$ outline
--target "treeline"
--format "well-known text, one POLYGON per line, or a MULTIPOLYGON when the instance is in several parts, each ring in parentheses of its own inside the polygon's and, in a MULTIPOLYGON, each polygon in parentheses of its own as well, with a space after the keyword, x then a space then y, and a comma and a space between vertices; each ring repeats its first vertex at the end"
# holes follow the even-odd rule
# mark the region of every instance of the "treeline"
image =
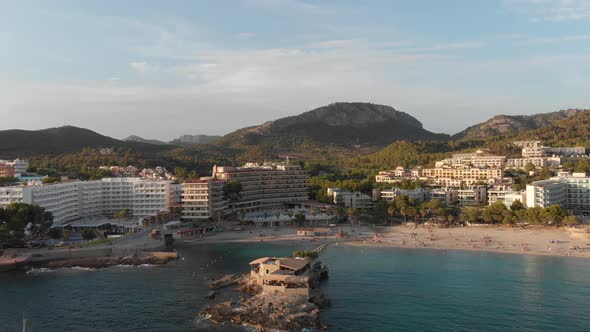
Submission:
POLYGON ((21 203, 8 204, 5 208, 0 208, 0 249, 7 247, 18 247, 23 246, 25 240, 38 238, 46 235, 53 222, 53 215, 42 207, 21 203))
POLYGON ((558 226, 579 224, 580 220, 575 216, 569 214, 565 209, 558 205, 554 205, 544 208, 539 207, 527 208, 517 199, 508 209, 503 202, 496 202, 487 206, 470 206, 446 205, 437 200, 432 200, 424 202, 419 202, 405 195, 398 195, 393 202, 379 201, 372 212, 372 218, 375 223, 387 223, 396 216, 403 217, 404 221, 422 222, 429 220, 447 224, 464 223, 504 224, 513 225, 519 223, 526 223, 535 225, 558 226))

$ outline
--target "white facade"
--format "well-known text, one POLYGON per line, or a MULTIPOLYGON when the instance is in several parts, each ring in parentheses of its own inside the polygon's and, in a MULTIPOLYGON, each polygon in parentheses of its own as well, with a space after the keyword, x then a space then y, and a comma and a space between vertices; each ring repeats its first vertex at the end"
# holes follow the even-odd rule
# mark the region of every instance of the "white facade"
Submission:
POLYGON ((487 200, 487 188, 484 186, 475 186, 470 188, 460 189, 457 190, 458 194, 458 198, 459 204, 468 206, 469 205, 481 205, 486 204, 487 200))
POLYGON ((202 179, 195 181, 189 181, 182 184, 182 218, 186 220, 200 220, 213 219, 218 216, 224 214, 227 208, 227 203, 223 198, 223 186, 227 182, 213 179, 202 179))
POLYGON ((488 204, 491 205, 499 201, 505 204, 505 206, 509 208, 517 200, 524 204, 526 207, 526 192, 524 191, 521 192, 509 190, 488 190, 488 204))
POLYGON ((533 182, 531 185, 527 185, 526 198, 529 207, 537 206, 540 207, 546 207, 552 205, 559 205, 575 213, 590 212, 590 178, 583 173, 575 173, 571 175, 567 174, 560 174, 560 176, 545 180, 533 182))
POLYGON ((142 217, 153 215, 164 211, 168 211, 170 206, 170 181, 151 181, 138 178, 106 178, 101 180, 91 181, 75 181, 34 186, 25 186, 0 188, 0 206, 5 206, 11 203, 19 202, 41 206, 54 215, 54 225, 60 225, 77 219, 100 215, 111 216, 124 209, 128 209, 133 216, 142 217))
POLYGON ((328 195, 332 197, 334 204, 342 206, 346 208, 360 209, 364 209, 373 208, 374 204, 371 197, 365 194, 358 192, 350 192, 337 188, 328 188, 327 191, 328 195))

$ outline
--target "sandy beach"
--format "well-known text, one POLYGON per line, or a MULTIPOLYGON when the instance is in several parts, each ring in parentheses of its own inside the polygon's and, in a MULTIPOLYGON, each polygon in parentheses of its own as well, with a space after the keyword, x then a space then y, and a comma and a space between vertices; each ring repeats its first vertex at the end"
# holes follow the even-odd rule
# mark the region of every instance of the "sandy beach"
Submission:
POLYGON ((420 226, 416 227, 401 225, 386 227, 369 227, 365 226, 357 227, 344 226, 340 228, 350 236, 346 238, 339 239, 334 236, 320 237, 311 237, 297 236, 295 227, 273 228, 248 228, 242 231, 226 231, 198 240, 188 240, 187 243, 253 242, 288 241, 308 247, 325 242, 335 243, 339 245, 411 248, 426 248, 444 250, 462 250, 485 251, 520 254, 525 254, 578 257, 590 258, 590 232, 583 235, 574 235, 564 228, 538 227, 525 228, 502 226, 489 226, 442 228, 420 226))

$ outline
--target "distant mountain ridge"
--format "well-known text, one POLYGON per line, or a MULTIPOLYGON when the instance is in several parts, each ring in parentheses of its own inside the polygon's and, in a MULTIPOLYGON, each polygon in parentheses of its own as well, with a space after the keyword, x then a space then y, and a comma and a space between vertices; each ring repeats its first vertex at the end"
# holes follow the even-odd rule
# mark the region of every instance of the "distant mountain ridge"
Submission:
POLYGON ((170 143, 154 139, 145 139, 141 137, 135 135, 131 135, 123 139, 123 141, 130 142, 135 142, 151 144, 158 145, 166 145, 170 143))
POLYGON ((528 115, 498 115, 484 122, 472 126, 457 134, 453 135, 453 139, 467 138, 470 139, 484 139, 489 137, 501 135, 522 133, 531 130, 535 130, 559 120, 567 118, 584 111, 580 109, 569 109, 556 112, 528 115))
POLYGON ((153 152, 162 150, 162 147, 156 145, 137 142, 126 142, 102 135, 91 130, 70 126, 62 126, 64 127, 51 128, 40 130, 8 130, 0 131, 0 157, 5 158, 18 157, 22 157, 45 154, 60 154, 74 152, 78 151, 84 148, 125 148, 145 152, 153 152))
POLYGON ((396 110, 389 106, 366 103, 334 103, 294 116, 290 116, 256 126, 244 128, 233 132, 212 143, 214 144, 232 147, 239 147, 257 145, 276 149, 292 148, 302 144, 332 145, 343 146, 365 145, 372 146, 385 146, 396 140, 446 140, 451 136, 444 134, 436 134, 424 129, 422 123, 410 115, 396 110))
POLYGON ((206 144, 212 141, 221 137, 222 136, 206 135, 183 135, 176 139, 174 139, 168 142, 152 139, 145 139, 141 137, 135 135, 131 135, 122 140, 129 142, 137 142, 158 145, 181 145, 202 144, 206 144))
POLYGON ((183 135, 178 138, 173 140, 168 143, 172 144, 206 144, 223 136, 209 135, 204 135, 200 134, 198 135, 183 135))

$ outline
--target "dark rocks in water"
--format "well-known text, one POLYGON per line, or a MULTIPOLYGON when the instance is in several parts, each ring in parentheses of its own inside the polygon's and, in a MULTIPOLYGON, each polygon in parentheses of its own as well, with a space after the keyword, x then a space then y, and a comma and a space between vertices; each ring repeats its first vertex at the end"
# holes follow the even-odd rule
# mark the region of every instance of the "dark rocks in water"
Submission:
POLYGON ((208 287, 211 289, 218 289, 225 288, 231 286, 236 285, 240 283, 244 283, 246 276, 241 276, 230 274, 232 275, 226 275, 219 279, 209 282, 208 287))
POLYGON ((289 297, 279 294, 274 295, 264 294, 266 295, 259 294, 243 300, 238 303, 229 301, 218 304, 204 310, 200 315, 215 323, 230 323, 237 325, 245 326, 261 330, 300 331, 305 328, 319 330, 324 330, 328 327, 320 321, 319 316, 320 312, 318 306, 308 301, 306 297, 289 297))
POLYGON ((205 298, 209 299, 213 299, 217 296, 218 292, 214 291, 210 291, 206 296, 205 298))
POLYGON ((173 258, 147 254, 140 256, 108 257, 84 258, 77 258, 53 261, 46 264, 48 268, 58 268, 81 267, 98 269, 118 265, 131 265, 135 266, 148 264, 153 265, 161 265, 166 263, 173 258))
POLYGON ((313 303, 321 309, 326 308, 331 306, 331 300, 324 293, 320 292, 317 292, 319 293, 313 295, 309 298, 309 302, 313 303))

